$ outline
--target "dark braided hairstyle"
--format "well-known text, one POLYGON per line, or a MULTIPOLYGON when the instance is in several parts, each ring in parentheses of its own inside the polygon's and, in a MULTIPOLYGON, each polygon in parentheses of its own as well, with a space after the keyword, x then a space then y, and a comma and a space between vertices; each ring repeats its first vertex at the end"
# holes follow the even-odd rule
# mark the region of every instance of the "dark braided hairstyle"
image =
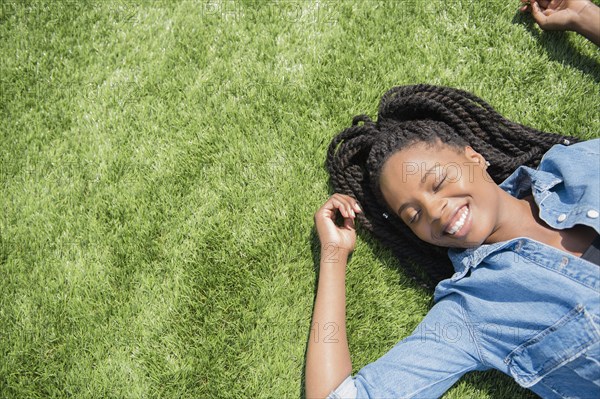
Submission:
POLYGON ((580 141, 576 137, 564 136, 543 132, 508 120, 498 113, 487 103, 473 94, 462 90, 428 85, 394 87, 382 96, 376 123, 364 114, 354 117, 352 126, 339 133, 329 145, 326 162, 333 190, 338 193, 349 195, 358 201, 363 211, 357 218, 362 227, 371 233, 394 252, 412 276, 422 279, 423 272, 430 282, 436 283, 452 275, 453 268, 447 255, 447 248, 438 247, 420 240, 388 206, 384 200, 379 187, 379 179, 383 164, 395 152, 419 142, 434 144, 440 141, 457 149, 463 149, 468 144, 492 163, 487 170, 496 183, 503 181, 520 165, 537 167, 544 153, 554 144, 580 141))

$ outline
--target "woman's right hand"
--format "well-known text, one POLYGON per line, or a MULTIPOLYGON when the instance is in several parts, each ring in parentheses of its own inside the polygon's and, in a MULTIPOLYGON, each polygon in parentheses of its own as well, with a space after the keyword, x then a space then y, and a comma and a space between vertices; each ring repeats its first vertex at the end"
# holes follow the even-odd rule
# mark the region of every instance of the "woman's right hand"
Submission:
POLYGON ((580 13, 589 6, 590 0, 520 0, 524 4, 520 8, 520 12, 531 12, 534 18, 540 27, 545 30, 576 30, 577 21, 581 18, 580 13))
POLYGON ((362 212, 357 202, 350 196, 336 193, 329 198, 314 215, 315 223, 321 244, 322 252, 333 250, 336 254, 340 249, 348 254, 354 250, 356 239, 356 235, 354 221, 356 214, 362 212), (337 211, 344 217, 343 225, 339 226, 335 223, 337 211))

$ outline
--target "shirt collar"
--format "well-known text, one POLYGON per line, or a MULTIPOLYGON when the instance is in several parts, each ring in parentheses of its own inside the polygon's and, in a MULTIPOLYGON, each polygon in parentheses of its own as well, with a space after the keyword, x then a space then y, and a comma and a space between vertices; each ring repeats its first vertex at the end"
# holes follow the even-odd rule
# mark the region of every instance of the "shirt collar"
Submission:
POLYGON ((465 249, 459 248, 450 248, 448 251, 448 255, 454 267, 456 273, 452 278, 457 279, 466 275, 471 268, 475 268, 487 257, 497 251, 513 244, 518 238, 491 244, 483 244, 478 247, 465 249))
POLYGON ((537 170, 526 166, 520 166, 503 182, 498 186, 502 189, 515 198, 523 198, 533 191, 534 197, 537 193, 546 191, 553 187, 558 183, 563 182, 561 178, 552 173, 541 170, 537 170))

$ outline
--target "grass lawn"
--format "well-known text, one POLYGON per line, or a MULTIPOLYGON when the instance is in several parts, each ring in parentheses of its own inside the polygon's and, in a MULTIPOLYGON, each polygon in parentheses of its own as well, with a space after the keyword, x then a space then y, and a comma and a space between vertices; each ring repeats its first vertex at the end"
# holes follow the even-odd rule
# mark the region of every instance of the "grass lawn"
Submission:
MULTIPOLYGON (((286 398, 303 396, 303 365, 314 296, 318 250, 313 227, 313 214, 329 195, 324 159, 327 143, 360 112, 375 116, 380 96, 393 85, 420 83, 440 84, 469 90, 487 100, 509 119, 545 130, 591 138, 600 135, 600 57, 597 47, 572 33, 542 33, 528 18, 517 15, 518 0, 302 1, 147 1, 140 3, 105 1, 49 2, 0 0, 0 398, 286 398)), ((414 328, 430 307, 431 292, 404 275, 399 262, 363 233, 347 270, 347 306, 349 341, 355 371, 382 355, 414 328)), ((445 398, 514 398, 534 396, 498 372, 470 374, 446 394, 445 398)))

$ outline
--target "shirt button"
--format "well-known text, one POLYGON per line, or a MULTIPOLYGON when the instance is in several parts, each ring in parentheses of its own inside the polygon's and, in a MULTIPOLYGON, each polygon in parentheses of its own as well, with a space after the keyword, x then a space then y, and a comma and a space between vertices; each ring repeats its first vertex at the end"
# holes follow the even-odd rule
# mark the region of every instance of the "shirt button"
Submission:
POLYGON ((598 218, 599 214, 600 215, 598 211, 594 210, 590 210, 587 212, 587 216, 590 218, 594 218, 592 219, 598 218))
MULTIPOLYGON (((566 214, 560 214, 557 219, 558 222, 562 222, 566 220, 567 217, 566 214)), ((588 211, 588 215, 589 217, 589 213, 588 211)))

